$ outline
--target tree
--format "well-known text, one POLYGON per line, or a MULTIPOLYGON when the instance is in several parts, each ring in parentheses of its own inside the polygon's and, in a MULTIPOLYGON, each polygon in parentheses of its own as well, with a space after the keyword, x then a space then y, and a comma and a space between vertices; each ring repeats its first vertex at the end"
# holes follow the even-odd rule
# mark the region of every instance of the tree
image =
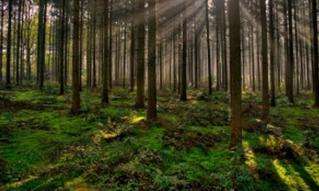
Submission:
POLYGON ((112 89, 112 84, 113 80, 112 75, 112 59, 113 43, 113 37, 112 39, 113 31, 113 27, 112 23, 113 17, 113 0, 110 0, 109 5, 109 24, 108 22, 109 30, 109 47, 108 49, 109 53, 108 57, 109 61, 109 65, 108 69, 109 77, 108 79, 109 83, 109 88, 112 89))
POLYGON ((3 79, 3 75, 2 71, 3 67, 3 38, 4 40, 3 36, 4 30, 3 31, 4 27, 4 1, 1 2, 1 6, 0 10, 1 12, 0 14, 1 18, 0 25, 1 29, 0 27, 0 83, 3 79))
POLYGON ((311 16, 312 14, 312 26, 313 30, 312 32, 313 38, 312 36, 313 48, 313 71, 313 81, 315 98, 315 102, 314 106, 317 107, 319 107, 319 78, 318 53, 318 35, 317 16, 317 1, 315 0, 311 0, 311 5, 312 11, 311 16))
POLYGON ((80 70, 80 18, 79 14, 80 10, 80 0, 73 0, 73 9, 74 7, 73 14, 73 57, 72 62, 73 60, 72 69, 72 106, 71 111, 74 115, 80 112, 80 78, 79 74, 80 70))
POLYGON ((7 38, 7 43, 6 66, 6 88, 9 89, 11 88, 11 54, 11 41, 12 19, 12 15, 13 1, 9 1, 8 6, 8 21, 7 38))
POLYGON ((137 10, 138 16, 137 21, 138 19, 137 32, 137 44, 138 48, 137 57, 137 89, 136 102, 135 107, 138 108, 144 108, 144 104, 145 78, 145 31, 145 16, 144 18, 145 10, 145 1, 143 0, 138 0, 137 5, 137 10))
POLYGON ((292 13, 292 1, 294 0, 288 0, 288 23, 288 33, 289 37, 288 44, 288 59, 287 76, 287 85, 286 83, 287 88, 286 93, 290 103, 294 103, 294 91, 293 93, 294 85, 294 78, 293 80, 294 74, 294 49, 293 44, 294 46, 293 39, 293 32, 292 13))
POLYGON ((17 29, 17 34, 16 51, 16 84, 19 85, 20 85, 20 72, 21 68, 20 67, 20 63, 23 64, 20 61, 20 53, 21 43, 22 37, 20 32, 21 30, 21 26, 22 8, 22 4, 23 4, 22 0, 18 0, 18 8, 17 29))
POLYGON ((180 96, 180 100, 183 101, 187 101, 187 70, 186 72, 187 66, 187 15, 186 13, 187 9, 187 5, 185 1, 184 3, 184 16, 182 26, 183 38, 182 51, 182 55, 181 74, 181 85, 180 92, 181 90, 180 96))
POLYGON ((231 136, 231 140, 230 149, 235 148, 241 141, 242 134, 241 115, 241 99, 242 95, 241 88, 241 54, 240 47, 241 41, 240 28, 240 19, 239 0, 229 0, 228 3, 229 12, 228 10, 229 25, 229 29, 230 55, 230 87, 231 101, 230 105, 231 109, 231 130, 232 128, 231 136))
POLYGON ((212 93, 212 79, 211 62, 211 53, 210 38, 210 34, 209 17, 209 13, 208 2, 209 4, 208 0, 206 0, 206 25, 207 45, 207 49, 208 65, 208 85, 209 95, 213 94, 212 93))
POLYGON ((59 75, 60 91, 60 95, 63 95, 64 93, 64 84, 65 86, 64 77, 64 51, 67 51, 65 50, 64 49, 65 33, 64 29, 65 23, 65 0, 61 0, 60 15, 60 32, 59 49, 59 63, 60 61, 59 68, 59 75))
POLYGON ((134 91, 135 83, 135 65, 136 53, 135 49, 136 45, 135 38, 136 36, 135 31, 135 27, 134 18, 132 18, 131 31, 131 36, 130 53, 130 91, 134 91))
POLYGON ((147 120, 150 121, 154 121, 156 118, 156 108, 157 104, 156 93, 156 17, 155 8, 156 4, 155 0, 150 0, 149 3, 149 19, 148 24, 149 28, 148 41, 148 99, 147 116, 147 120))
POLYGON ((269 28, 270 38, 269 43, 270 41, 270 65, 271 91, 271 106, 275 106, 276 104, 275 91, 275 67, 276 55, 277 57, 275 50, 276 52, 276 46, 275 42, 274 29, 274 5, 273 0, 269 0, 268 2, 269 10, 269 28))
POLYGON ((260 14, 262 30, 262 90, 263 110, 263 116, 262 116, 264 123, 268 124, 269 110, 269 90, 268 71, 268 47, 267 28, 266 8, 266 0, 260 0, 260 8, 261 14, 260 14))
POLYGON ((104 23, 104 35, 105 33, 104 40, 104 52, 103 54, 104 56, 102 68, 102 104, 108 104, 109 102, 109 94, 108 96, 109 86, 108 78, 109 72, 108 73, 109 60, 108 58, 109 54, 109 46, 108 42, 109 36, 108 37, 109 28, 108 23, 109 25, 108 16, 109 4, 109 0, 106 0, 105 3, 104 23))
POLYGON ((46 21, 46 0, 40 0, 39 8, 38 25, 38 39, 37 58, 37 70, 38 68, 37 76, 39 89, 41 89, 42 90, 44 82, 44 77, 45 57, 45 41, 46 21))

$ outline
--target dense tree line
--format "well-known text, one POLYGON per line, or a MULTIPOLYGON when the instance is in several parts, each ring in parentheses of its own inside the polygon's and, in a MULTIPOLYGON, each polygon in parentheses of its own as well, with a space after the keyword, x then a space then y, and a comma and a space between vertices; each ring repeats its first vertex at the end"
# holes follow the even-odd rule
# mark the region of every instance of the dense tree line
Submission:
POLYGON ((314 92, 314 107, 319 107, 318 33, 317 22, 317 0, 200 0, 196 1, 184 0, 30 0, 2 0, 0 6, 0 80, 3 87, 9 89, 14 86, 35 85, 41 90, 51 84, 58 85, 62 96, 68 87, 72 87, 72 113, 77 114, 81 112, 80 94, 84 87, 92 91, 101 91, 101 103, 106 107, 110 102, 109 95, 114 87, 121 86, 137 93, 135 107, 139 109, 147 107, 147 120, 154 121, 157 117, 157 90, 169 89, 179 95, 181 101, 187 101, 187 90, 191 88, 204 89, 210 95, 217 91, 229 91, 231 99, 232 139, 231 147, 235 147, 241 139, 241 106, 242 92, 247 91, 260 94, 262 101, 263 122, 265 126, 269 123, 269 109, 276 106, 276 97, 283 92, 291 104, 294 104, 295 97, 303 92, 314 92))

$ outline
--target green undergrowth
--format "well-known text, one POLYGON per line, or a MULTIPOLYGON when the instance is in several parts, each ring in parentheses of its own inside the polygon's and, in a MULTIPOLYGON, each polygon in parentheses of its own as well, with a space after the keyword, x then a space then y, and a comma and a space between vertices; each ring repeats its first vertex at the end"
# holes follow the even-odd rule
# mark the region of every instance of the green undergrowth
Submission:
POLYGON ((233 190, 318 190, 319 178, 318 151, 319 147, 318 138, 319 110, 311 108, 311 102, 299 101, 294 105, 287 104, 284 98, 278 98, 278 107, 271 109, 271 122, 267 128, 257 125, 260 118, 260 99, 258 95, 244 93, 243 109, 245 120, 242 149, 236 152, 228 150, 230 139, 228 96, 222 92, 214 92, 213 97, 195 90, 190 90, 189 101, 185 103, 178 102, 178 96, 171 92, 159 92, 158 104, 159 121, 149 125, 145 120, 145 110, 134 110, 134 100, 135 94, 119 88, 114 89, 111 96, 111 104, 103 107, 100 103, 99 91, 82 90, 82 113, 75 117, 69 113, 70 95, 60 96, 57 88, 51 87, 41 92, 37 90, 21 89, 0 92, 0 102, 8 107, 0 109, 0 190, 233 190))

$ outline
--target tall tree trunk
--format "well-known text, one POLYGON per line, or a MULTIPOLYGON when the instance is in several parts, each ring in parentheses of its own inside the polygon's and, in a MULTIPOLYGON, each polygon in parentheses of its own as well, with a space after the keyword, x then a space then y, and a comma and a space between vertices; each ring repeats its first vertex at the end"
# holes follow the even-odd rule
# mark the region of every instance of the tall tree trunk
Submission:
POLYGON ((91 43, 92 29, 91 16, 90 14, 88 19, 87 34, 87 47, 86 58, 87 58, 86 62, 87 66, 86 65, 87 73, 87 88, 91 88, 92 81, 91 83, 92 75, 92 69, 91 71, 92 65, 92 41, 91 43))
POLYGON ((163 44, 162 41, 159 45, 159 52, 158 56, 159 66, 159 88, 162 89, 163 87, 163 44))
POLYGON ((176 36, 174 32, 173 33, 173 91, 176 92, 177 88, 177 57, 176 53, 177 55, 176 50, 176 36))
POLYGON ((156 11, 155 13, 156 0, 150 0, 149 3, 149 19, 148 23, 149 27, 148 42, 148 99, 147 116, 147 120, 149 121, 153 121, 155 120, 157 115, 156 112, 157 103, 156 94, 156 11))
POLYGON ((183 101, 187 101, 187 63, 187 46, 188 48, 187 41, 187 37, 188 39, 187 32, 187 16, 186 11, 187 13, 187 6, 185 2, 184 4, 184 16, 182 26, 183 34, 182 55, 181 74, 181 85, 180 100, 183 101))
POLYGON ((265 124, 267 124, 269 120, 269 91, 268 64, 268 46, 267 31, 267 27, 266 8, 266 0, 260 0, 261 21, 262 31, 262 91, 263 109, 263 113, 262 117, 265 124))
POLYGON ((255 45, 254 32, 254 28, 252 24, 251 26, 251 36, 252 40, 251 38, 252 55, 252 81, 253 79, 252 84, 252 89, 254 93, 256 90, 256 82, 255 67, 255 45))
POLYGON ((269 26, 270 40, 269 38, 270 46, 270 68, 271 94, 271 106, 276 106, 276 102, 275 93, 276 92, 275 87, 275 69, 276 53, 276 48, 274 30, 274 5, 273 0, 269 0, 268 2, 269 10, 269 26))
POLYGON ((45 44, 46 18, 46 0, 40 0, 39 10, 38 23, 38 45, 37 52, 38 50, 37 57, 37 62, 39 71, 37 72, 38 76, 38 88, 42 90, 44 82, 44 77, 45 57, 45 44))
POLYGON ((137 57, 137 89, 136 102, 135 107, 138 108, 144 108, 144 104, 145 78, 145 49, 145 20, 144 16, 145 12, 145 1, 143 0, 139 0, 137 6, 138 6, 137 10, 139 14, 138 19, 139 22, 137 26, 137 38, 138 40, 137 44, 138 48, 137 57))
POLYGON ((69 32, 70 34, 69 27, 69 16, 68 3, 66 3, 65 6, 65 15, 64 32, 65 37, 64 38, 64 53, 63 57, 64 63, 64 80, 65 86, 67 86, 69 78, 69 61, 68 57, 69 49, 68 51, 69 45, 68 47, 69 37, 69 32))
POLYGON ((74 114, 78 114, 80 111, 80 74, 79 76, 80 68, 80 18, 79 14, 80 10, 80 0, 73 0, 73 28, 73 52, 72 50, 73 55, 72 62, 73 62, 72 67, 72 105, 71 112, 74 114))
POLYGON ((106 0, 105 3, 105 10, 106 10, 104 14, 104 23, 103 27, 105 36, 104 37, 104 41, 103 45, 104 47, 104 51, 103 56, 104 56, 102 68, 102 104, 108 104, 109 102, 109 97, 108 93, 109 89, 109 85, 108 78, 109 80, 108 74, 109 74, 108 70, 109 62, 108 55, 109 57, 109 43, 108 45, 109 36, 108 31, 109 33, 109 28, 108 23, 109 25, 109 19, 108 15, 109 11, 109 0, 106 0))
POLYGON ((292 0, 288 0, 288 25, 289 43, 289 48, 288 67, 288 71, 287 82, 288 80, 287 89, 287 96, 289 100, 290 103, 294 103, 294 90, 293 92, 294 86, 294 81, 293 77, 294 71, 294 56, 293 37, 293 33, 292 8, 292 0))
POLYGON ((220 64, 220 48, 219 31, 219 24, 216 20, 216 33, 215 31, 216 35, 216 78, 217 82, 216 87, 217 90, 220 90, 221 86, 221 76, 220 67, 221 69, 220 64))
POLYGON ((65 50, 64 49, 64 44, 65 38, 64 40, 65 34, 64 28, 65 22, 65 0, 62 0, 61 4, 60 13, 60 21, 61 19, 60 28, 60 32, 59 49, 59 63, 60 61, 59 71, 60 91, 60 95, 63 95, 65 90, 64 89, 65 82, 64 81, 64 51, 67 51, 65 50))
POLYGON ((1 14, 0 12, 1 16, 0 27, 1 27, 0 30, 0 82, 2 82, 3 78, 3 71, 2 73, 3 65, 3 38, 4 40, 3 36, 4 30, 3 31, 4 27, 4 1, 1 1, 1 9, 0 7, 1 14))
POLYGON ((296 84, 296 94, 299 95, 300 93, 300 61, 301 57, 298 56, 300 47, 299 49, 298 38, 298 23, 297 16, 296 1, 294 0, 292 0, 292 7, 294 10, 293 18, 294 22, 294 37, 292 37, 295 41, 295 60, 296 67, 293 67, 297 69, 292 72, 296 74, 295 82, 296 84))
POLYGON ((21 35, 20 30, 21 32, 21 27, 22 7, 22 0, 19 0, 17 1, 18 5, 18 9, 17 30, 17 36, 16 53, 16 58, 15 56, 16 62, 16 84, 19 85, 20 85, 20 57, 21 39, 21 35))
POLYGON ((261 83, 262 85, 261 80, 261 70, 260 55, 260 37, 259 39, 260 35, 259 35, 260 33, 258 28, 257 30, 257 35, 256 33, 257 38, 256 38, 257 54, 257 75, 258 85, 258 89, 260 92, 262 88, 260 87, 262 87, 261 83))
POLYGON ((135 33, 135 25, 134 21, 132 21, 131 32, 131 37, 130 54, 130 90, 131 92, 134 91, 135 83, 135 63, 136 57, 135 59, 136 54, 135 49, 136 44, 135 39, 136 34, 135 33))
POLYGON ((195 88, 196 90, 199 86, 199 81, 198 77, 199 78, 198 74, 199 72, 198 73, 200 59, 199 57, 199 53, 200 49, 199 42, 200 41, 199 36, 196 31, 197 30, 196 27, 196 23, 195 26, 195 43, 194 41, 195 45, 194 44, 195 52, 195 72, 194 70, 195 76, 195 88))
POLYGON ((227 91, 228 89, 228 68, 227 51, 227 41, 226 18, 225 11, 226 13, 225 6, 225 0, 221 0, 221 20, 222 32, 221 30, 222 40, 221 46, 222 48, 222 58, 223 62, 222 67, 222 87, 224 91, 227 91))
POLYGON ((109 61, 109 69, 108 67, 109 73, 109 80, 108 78, 109 84, 109 88, 112 89, 113 83, 113 78, 112 74, 113 70, 112 53, 113 49, 113 27, 112 23, 113 19, 113 0, 110 0, 109 5, 109 18, 110 16, 109 23, 109 53, 108 57, 109 61))
POLYGON ((27 80, 30 81, 31 79, 31 32, 32 34, 31 26, 31 22, 30 13, 28 13, 27 16, 27 25, 26 29, 27 27, 26 36, 27 36, 26 39, 26 56, 27 72, 27 80))
POLYGON ((228 0, 228 6, 229 10, 228 13, 229 23, 229 27, 230 55, 230 72, 231 76, 230 79, 231 109, 231 128, 232 128, 230 149, 232 149, 237 147, 241 142, 242 135, 241 114, 241 99, 242 95, 241 88, 241 55, 240 46, 241 42, 240 27, 240 19, 239 4, 239 0, 228 0))
POLYGON ((92 43, 92 87, 90 88, 95 89, 97 87, 97 83, 96 62, 97 61, 96 56, 96 36, 97 20, 96 9, 97 3, 96 5, 96 0, 94 0, 94 7, 93 20, 93 24, 92 43))
POLYGON ((210 36, 210 32, 209 17, 209 13, 208 2, 209 4, 208 0, 206 0, 206 24, 207 46, 207 50, 208 66, 208 91, 210 96, 212 93, 212 77, 211 60, 211 53, 210 36))
POLYGON ((11 39, 12 21, 12 17, 13 1, 9 1, 8 6, 8 21, 7 38, 7 43, 6 66, 6 88, 9 89, 11 88, 11 54, 11 39))
POLYGON ((125 25, 124 30, 124 40, 123 55, 123 68, 122 87, 125 88, 126 86, 126 68, 127 52, 127 28, 125 25))
POLYGON ((317 107, 319 107, 319 75, 318 56, 318 35, 317 16, 317 1, 315 0, 311 0, 312 8, 312 19, 313 35, 312 39, 313 43, 313 50, 314 54, 313 59, 314 59, 313 64, 313 81, 315 98, 315 102, 314 106, 317 107))
POLYGON ((25 0, 22 0, 21 21, 20 36, 21 40, 20 57, 20 79, 19 83, 22 84, 23 81, 25 76, 25 67, 24 58, 25 44, 24 29, 24 25, 25 19, 24 21, 25 15, 25 0))
POLYGON ((80 48, 79 47, 80 51, 79 56, 80 61, 78 62, 80 62, 79 71, 79 83, 80 91, 82 91, 82 79, 83 63, 83 35, 84 31, 83 24, 84 11, 83 6, 84 8, 83 1, 80 0, 80 30, 79 28, 80 32, 79 36, 80 40, 80 46, 79 44, 80 48))

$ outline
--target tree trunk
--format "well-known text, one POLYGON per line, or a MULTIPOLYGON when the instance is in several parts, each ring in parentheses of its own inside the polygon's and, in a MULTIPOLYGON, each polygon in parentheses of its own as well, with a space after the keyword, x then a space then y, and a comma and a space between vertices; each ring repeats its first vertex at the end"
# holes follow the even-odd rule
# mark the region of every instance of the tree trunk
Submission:
POLYGON ((109 18, 110 16, 109 23, 109 53, 108 57, 109 61, 109 66, 108 70, 109 74, 109 88, 112 89, 113 83, 112 85, 113 81, 112 73, 113 69, 112 55, 113 47, 113 36, 112 38, 113 32, 113 28, 112 24, 113 16, 113 0, 110 0, 109 5, 109 18))
POLYGON ((134 21, 132 21, 131 32, 131 37, 130 54, 130 90, 131 92, 134 91, 135 83, 135 54, 136 56, 135 51, 135 44, 136 46, 135 39, 135 26, 134 21))
POLYGON ((271 94, 271 106, 276 106, 275 89, 275 68, 276 54, 275 47, 276 49, 274 30, 274 5, 273 0, 269 0, 268 2, 269 10, 269 25, 270 41, 269 39, 270 45, 270 68, 271 94))
POLYGON ((294 103, 294 90, 293 92, 294 86, 294 81, 293 77, 294 71, 294 56, 293 37, 293 32, 292 13, 292 0, 288 0, 288 25, 289 43, 289 49, 288 62, 288 66, 287 70, 288 74, 287 79, 287 96, 289 100, 290 103, 294 103))
POLYGON ((44 82, 44 76, 45 58, 45 40, 46 22, 46 0, 40 0, 39 10, 40 10, 39 14, 38 29, 38 49, 37 62, 39 71, 36 73, 39 75, 38 78, 38 83, 39 89, 41 89, 42 90, 44 82))
POLYGON ((126 66, 127 50, 127 29, 125 25, 124 30, 124 40, 123 55, 123 69, 122 82, 123 80, 122 84, 122 87, 125 88, 126 88, 126 66))
POLYGON ((242 95, 241 88, 241 55, 240 46, 241 42, 240 27, 239 0, 228 0, 228 7, 229 9, 228 13, 229 23, 229 27, 230 55, 230 71, 231 77, 230 81, 231 107, 231 128, 232 128, 230 149, 235 149, 241 142, 242 135, 241 116, 241 99, 242 95))
POLYGON ((105 36, 104 37, 104 41, 103 45, 104 47, 104 51, 103 56, 104 56, 102 68, 102 104, 109 104, 109 97, 108 93, 109 89, 109 85, 108 78, 109 80, 108 74, 109 74, 108 70, 109 62, 108 55, 109 57, 109 43, 108 45, 109 36, 108 31, 109 33, 109 25, 108 27, 109 22, 108 18, 109 6, 109 0, 106 0, 105 3, 104 23, 103 27, 105 36))
POLYGON ((313 35, 312 39, 313 43, 313 50, 314 54, 313 59, 314 59, 313 64, 313 81, 315 98, 315 102, 314 106, 317 107, 319 107, 319 75, 318 56, 318 36, 317 17, 317 1, 315 0, 311 0, 312 6, 312 19, 313 35))
POLYGON ((9 1, 8 6, 8 21, 7 38, 7 43, 6 66, 6 88, 9 89, 11 88, 11 54, 11 39, 12 21, 12 17, 13 1, 9 1))
MULTIPOLYGON (((20 30, 21 32, 21 27, 22 7, 22 0, 18 0, 17 2, 18 4, 18 8, 17 29, 17 35, 16 52, 16 58, 15 56, 16 62, 16 84, 19 85, 20 85, 20 69, 21 71, 20 64, 20 58, 21 40, 21 35, 20 30)), ((41 10, 40 11, 41 13, 41 10)))
POLYGON ((4 29, 3 31, 4 27, 4 1, 1 1, 1 6, 0 11, 1 11, 0 15, 1 13, 0 32, 0 82, 2 82, 3 78, 3 71, 2 73, 3 65, 3 42, 4 36, 3 38, 4 29))
POLYGON ((64 51, 67 51, 65 50, 64 49, 64 40, 65 34, 64 36, 65 30, 64 32, 65 18, 65 0, 62 0, 61 4, 60 13, 60 18, 61 22, 60 26, 60 30, 59 55, 60 69, 59 67, 60 73, 59 77, 60 85, 60 95, 63 95, 64 93, 64 84, 65 86, 64 77, 64 51))
POLYGON ((74 114, 78 114, 80 111, 80 74, 79 76, 80 68, 80 18, 79 14, 80 10, 80 0, 73 0, 73 28, 73 54, 72 63, 73 61, 72 68, 72 105, 71 112, 74 114))
POLYGON ((138 108, 144 108, 144 104, 145 78, 145 50, 145 23, 144 13, 145 15, 145 7, 144 9, 145 2, 144 0, 140 0, 139 2, 138 0, 138 7, 137 9, 139 14, 138 19, 139 22, 137 26, 137 38, 138 42, 137 47, 138 45, 137 58, 137 89, 136 102, 135 107, 138 108))
POLYGON ((183 101, 187 101, 187 73, 187 51, 187 17, 186 13, 187 9, 186 3, 184 3, 184 15, 182 27, 183 29, 183 39, 182 56, 181 73, 181 85, 180 100, 183 101))
POLYGON ((269 88, 268 69, 268 46, 267 31, 267 27, 266 8, 266 0, 260 0, 261 21, 262 31, 262 91, 263 109, 263 113, 262 118, 264 123, 267 124, 269 120, 269 88))
POLYGON ((148 42, 148 99, 147 116, 147 120, 149 121, 153 121, 155 120, 157 115, 156 114, 157 101, 156 96, 156 15, 155 8, 156 4, 155 0, 150 0, 149 3, 149 19, 148 23, 149 27, 148 42))
POLYGON ((208 91, 210 96, 212 93, 212 78, 211 61, 211 53, 210 36, 210 32, 209 17, 209 13, 208 2, 209 4, 208 0, 206 0, 206 24, 207 46, 207 50, 208 66, 208 91))

